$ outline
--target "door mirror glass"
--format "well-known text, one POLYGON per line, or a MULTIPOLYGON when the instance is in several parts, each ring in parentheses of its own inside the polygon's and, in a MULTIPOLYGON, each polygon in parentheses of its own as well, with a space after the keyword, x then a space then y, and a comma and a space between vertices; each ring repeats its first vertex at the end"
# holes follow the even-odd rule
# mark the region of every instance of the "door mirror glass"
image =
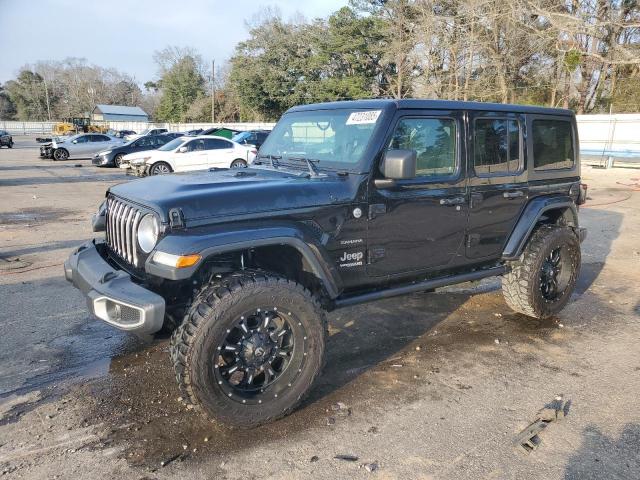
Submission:
POLYGON ((417 159, 417 154, 416 150, 410 149, 393 149, 391 150, 387 150, 383 159, 380 169, 385 178, 394 180, 411 179, 416 177, 417 159))
POLYGON ((178 152, 180 153, 184 153, 188 151, 188 147, 184 146, 183 146, 179 148, 178 152))

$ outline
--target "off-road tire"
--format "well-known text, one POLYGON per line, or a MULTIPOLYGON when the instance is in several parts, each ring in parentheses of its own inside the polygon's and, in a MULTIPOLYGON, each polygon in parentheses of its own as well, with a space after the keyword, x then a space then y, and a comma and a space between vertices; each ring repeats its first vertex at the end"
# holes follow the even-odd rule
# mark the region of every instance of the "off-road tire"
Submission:
POLYGON ((149 175, 156 175, 173 172, 172 168, 171 167, 168 163, 164 162, 158 162, 153 164, 149 170, 149 175), (160 172, 161 167, 163 167, 163 166, 167 168, 169 172, 160 172))
POLYGON ((317 299, 303 286, 291 280, 269 273, 243 271, 217 280, 205 286, 195 298, 182 323, 173 333, 170 344, 170 355, 183 399, 209 418, 234 427, 251 428, 273 421, 289 414, 306 396, 323 367, 325 339, 327 330, 325 313, 317 299), (305 359, 295 379, 279 394, 259 404, 243 404, 237 399, 230 398, 214 380, 214 362, 217 357, 216 347, 227 336, 227 330, 241 312, 264 305, 279 305, 293 313, 305 332, 305 359))
POLYGON ((114 166, 115 168, 119 168, 121 164, 124 154, 117 154, 114 158, 114 166))
POLYGON ((66 160, 69 158, 69 154, 67 150, 63 148, 55 149, 52 156, 55 161, 59 161, 66 160))
POLYGON ((505 300, 509 307, 515 311, 531 317, 540 319, 547 318, 557 313, 567 304, 575 287, 580 268, 581 259, 580 242, 575 232, 570 227, 551 225, 542 225, 535 230, 518 260, 510 263, 511 271, 504 275, 502 281, 502 289, 505 300), (546 300, 541 289, 541 278, 543 265, 547 257, 558 247, 566 247, 569 260, 568 265, 570 275, 566 286, 560 295, 554 300, 546 300))

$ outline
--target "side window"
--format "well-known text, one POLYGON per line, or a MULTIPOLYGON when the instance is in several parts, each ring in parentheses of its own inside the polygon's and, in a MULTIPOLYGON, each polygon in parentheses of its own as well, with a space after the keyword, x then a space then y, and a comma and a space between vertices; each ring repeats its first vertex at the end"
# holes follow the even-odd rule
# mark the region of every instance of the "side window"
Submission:
POLYGON ((548 170, 568 168, 573 167, 575 159, 573 145, 573 135, 571 123, 569 121, 557 120, 541 120, 537 119, 532 121, 534 168, 536 170, 548 170))
POLYGON ((153 138, 149 137, 142 137, 137 144, 137 146, 152 146, 153 144, 153 138))
POLYGON ((198 139, 192 141, 188 143, 187 147, 189 152, 197 151, 201 151, 205 150, 205 144, 203 139, 198 139))
POLYGON ((456 125, 455 120, 447 118, 407 118, 399 120, 388 148, 393 149, 412 149, 417 151, 417 177, 440 177, 453 175, 456 171, 457 166, 456 157, 456 125))
POLYGON ((87 143, 89 140, 90 135, 86 135, 79 137, 75 140, 77 144, 78 143, 87 143))
POLYGON ((493 119, 481 118, 474 121, 474 168, 477 175, 491 175, 516 173, 520 166, 520 139, 519 126, 517 120, 503 119, 493 119))
POLYGON ((204 140, 206 144, 206 149, 208 150, 223 149, 233 148, 232 144, 231 143, 221 139, 210 138, 212 139, 208 139, 204 140))

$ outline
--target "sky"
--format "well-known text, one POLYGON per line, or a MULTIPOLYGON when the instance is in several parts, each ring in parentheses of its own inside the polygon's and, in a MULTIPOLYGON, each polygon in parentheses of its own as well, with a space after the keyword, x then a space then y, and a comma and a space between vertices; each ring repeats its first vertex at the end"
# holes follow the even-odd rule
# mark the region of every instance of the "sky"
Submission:
POLYGON ((249 36, 246 24, 265 7, 277 7, 285 20, 300 13, 308 19, 326 16, 347 4, 347 0, 273 0, 266 2, 247 0, 224 1, 214 0, 0 0, 0 82, 3 83, 15 77, 21 66, 43 60, 62 60, 68 57, 86 58, 89 63, 114 68, 133 76, 139 85, 156 78, 156 66, 153 61, 153 52, 168 45, 191 46, 201 53, 206 63, 215 58, 217 66, 230 57, 236 44, 249 36))

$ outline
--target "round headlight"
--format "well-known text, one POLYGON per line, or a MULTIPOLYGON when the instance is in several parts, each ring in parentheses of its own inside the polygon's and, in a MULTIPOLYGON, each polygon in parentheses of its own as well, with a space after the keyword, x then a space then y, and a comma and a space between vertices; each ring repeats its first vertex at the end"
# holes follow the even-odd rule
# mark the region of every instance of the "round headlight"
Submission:
POLYGON ((159 227, 157 219, 154 214, 147 214, 140 221, 137 232, 138 236, 138 243, 141 249, 146 253, 150 253, 155 246, 158 238, 159 231, 159 227))

